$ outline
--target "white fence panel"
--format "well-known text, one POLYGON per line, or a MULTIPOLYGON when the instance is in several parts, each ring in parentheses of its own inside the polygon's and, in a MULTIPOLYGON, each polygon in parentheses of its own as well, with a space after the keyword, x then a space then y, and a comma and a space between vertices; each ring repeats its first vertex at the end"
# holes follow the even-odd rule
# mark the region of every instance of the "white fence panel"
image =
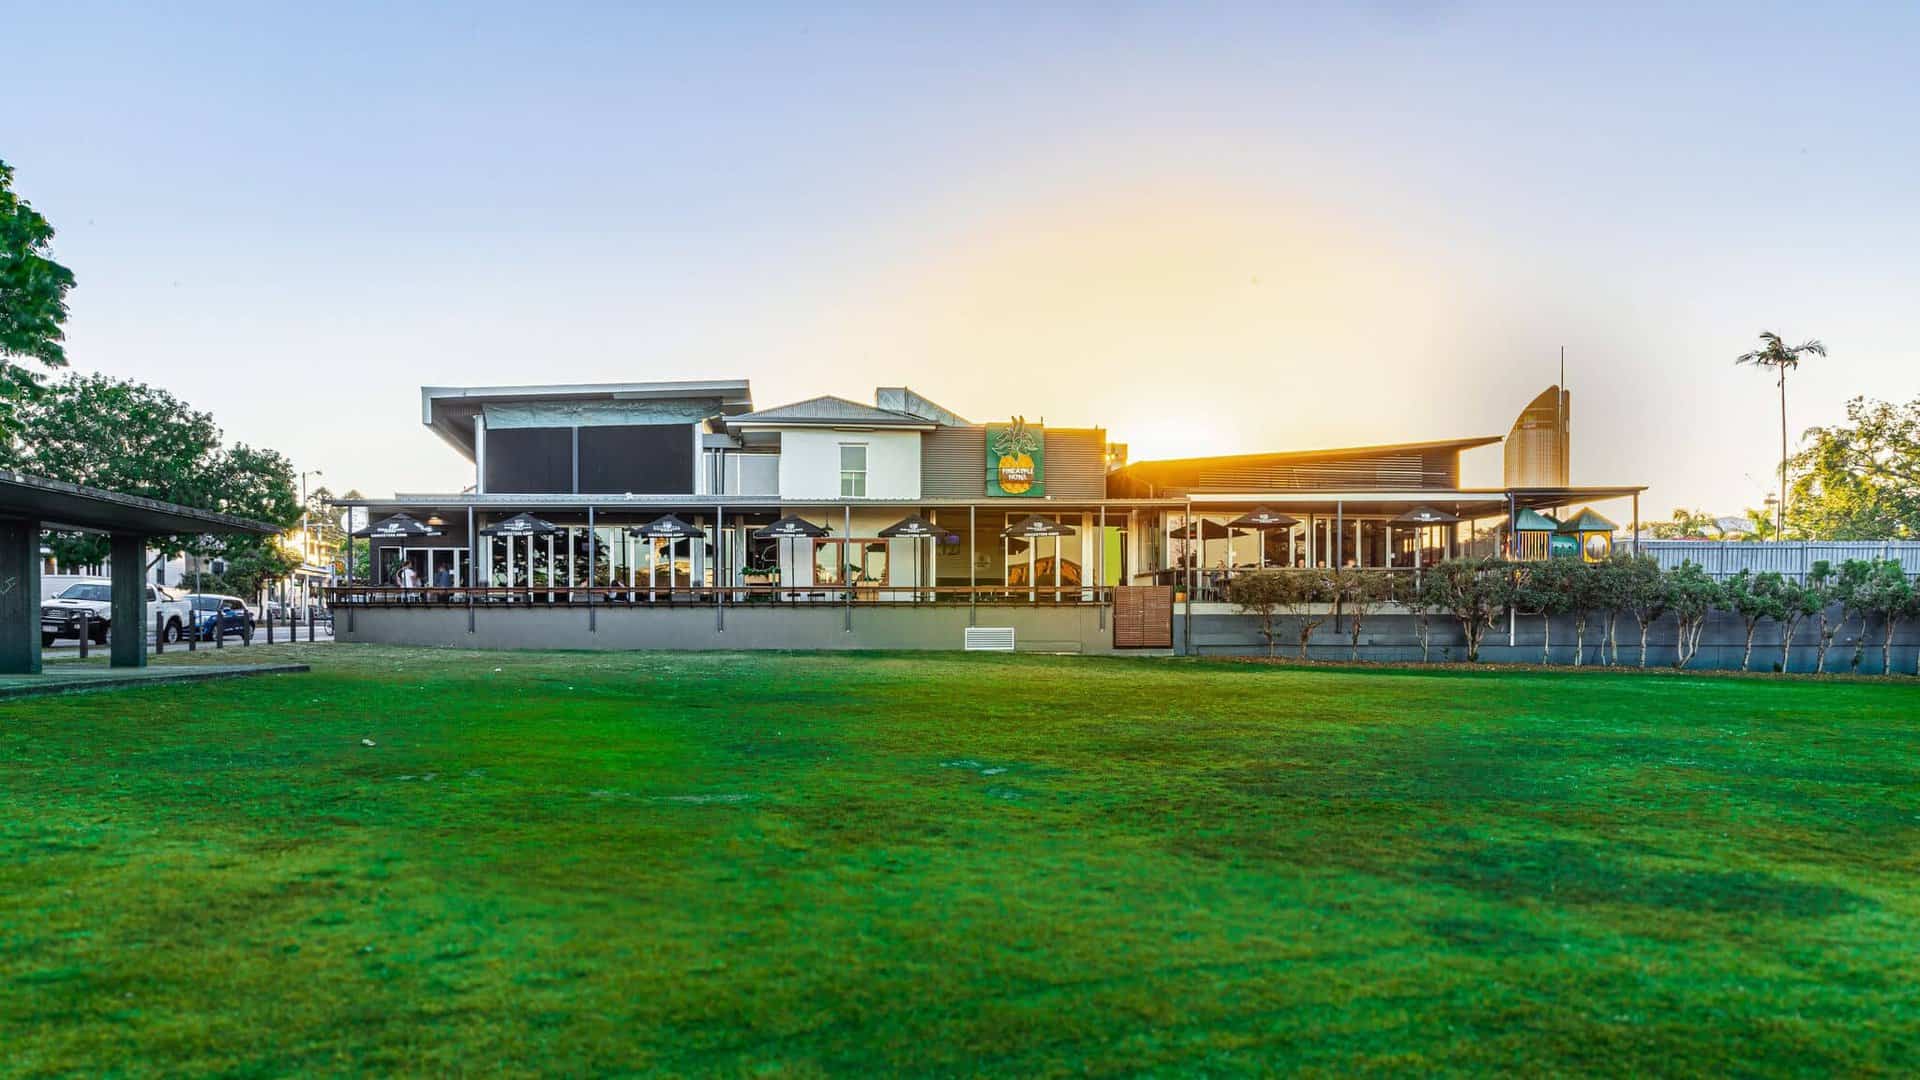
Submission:
MULTIPOLYGON (((1638 545, 1640 552, 1655 559, 1666 570, 1691 561, 1715 579, 1733 576, 1745 569, 1758 573, 1772 571, 1800 580, 1814 563, 1824 560, 1836 567, 1848 560, 1898 560, 1909 577, 1920 577, 1920 541, 1706 541, 1642 539, 1638 545)), ((1619 548, 1630 555, 1635 549, 1634 540, 1621 540, 1619 548)))

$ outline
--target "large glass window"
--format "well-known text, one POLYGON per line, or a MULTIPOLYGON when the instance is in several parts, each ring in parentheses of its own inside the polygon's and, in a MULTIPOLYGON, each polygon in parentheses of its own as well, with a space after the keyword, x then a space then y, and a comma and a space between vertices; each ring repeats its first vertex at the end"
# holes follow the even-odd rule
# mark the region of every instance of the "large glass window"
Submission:
POLYGON ((842 584, 845 565, 843 553, 843 542, 838 540, 816 540, 814 548, 814 583, 823 585, 842 584))
POLYGON ((840 464, 840 493, 843 498, 865 498, 867 491, 867 446, 863 444, 839 444, 840 464))

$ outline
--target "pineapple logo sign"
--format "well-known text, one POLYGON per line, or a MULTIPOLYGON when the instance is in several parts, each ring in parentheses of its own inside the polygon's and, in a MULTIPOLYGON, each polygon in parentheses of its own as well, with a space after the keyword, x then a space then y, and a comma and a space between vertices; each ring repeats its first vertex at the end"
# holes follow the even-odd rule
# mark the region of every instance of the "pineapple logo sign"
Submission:
POLYGON ((1045 495, 1044 472, 1044 427, 1027 425, 1023 417, 1014 417, 1010 424, 989 424, 986 433, 986 495, 991 496, 1038 497, 1045 495))

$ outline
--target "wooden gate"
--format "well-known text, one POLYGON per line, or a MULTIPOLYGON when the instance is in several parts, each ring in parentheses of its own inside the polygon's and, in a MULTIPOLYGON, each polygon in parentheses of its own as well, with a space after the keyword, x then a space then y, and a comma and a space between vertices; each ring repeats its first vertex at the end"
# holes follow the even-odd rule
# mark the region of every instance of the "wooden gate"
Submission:
POLYGON ((1168 586, 1121 586, 1114 589, 1114 648, 1171 648, 1172 642, 1173 590, 1168 586))

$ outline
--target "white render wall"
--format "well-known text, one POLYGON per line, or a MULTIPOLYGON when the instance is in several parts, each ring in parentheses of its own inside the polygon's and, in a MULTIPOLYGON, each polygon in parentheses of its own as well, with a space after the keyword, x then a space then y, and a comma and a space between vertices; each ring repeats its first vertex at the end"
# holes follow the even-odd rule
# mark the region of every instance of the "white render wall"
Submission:
POLYGON ((919 499, 920 495, 920 433, 916 431, 873 431, 814 429, 786 429, 782 431, 779 473, 780 496, 784 499, 840 500, 840 444, 859 443, 868 446, 867 498, 919 499))

